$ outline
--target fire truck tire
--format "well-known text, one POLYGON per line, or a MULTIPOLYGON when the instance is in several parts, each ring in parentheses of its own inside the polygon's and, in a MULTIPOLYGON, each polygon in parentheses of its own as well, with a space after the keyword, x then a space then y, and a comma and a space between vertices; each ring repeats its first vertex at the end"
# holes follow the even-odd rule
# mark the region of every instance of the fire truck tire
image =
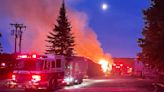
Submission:
POLYGON ((53 90, 57 89, 58 84, 56 78, 52 78, 49 82, 49 86, 48 89, 49 91, 53 91, 53 90))
POLYGON ((79 83, 80 85, 83 81, 83 79, 79 79, 79 83))

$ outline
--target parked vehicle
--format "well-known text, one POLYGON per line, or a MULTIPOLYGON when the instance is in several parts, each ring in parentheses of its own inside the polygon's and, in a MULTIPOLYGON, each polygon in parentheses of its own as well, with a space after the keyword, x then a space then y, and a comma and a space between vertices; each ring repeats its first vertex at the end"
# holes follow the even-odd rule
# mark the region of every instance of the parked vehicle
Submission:
POLYGON ((111 71, 113 75, 119 75, 123 76, 132 75, 133 68, 125 64, 121 63, 114 63, 112 66, 112 71, 111 71))
POLYGON ((46 56, 42 56, 34 54, 30 55, 25 54, 23 55, 19 55, 17 58, 17 62, 14 70, 10 77, 11 77, 11 79, 8 84, 8 87, 13 88, 17 88, 34 89, 44 89, 53 90, 58 87, 63 85, 64 81, 64 66, 65 68, 64 62, 65 62, 63 57, 61 56, 50 57, 46 56))
POLYGON ((16 58, 17 62, 15 68, 13 71, 13 72, 10 77, 11 80, 8 83, 8 87, 13 88, 37 89, 42 89, 53 90, 57 88, 62 87, 66 85, 70 85, 82 83, 83 82, 83 78, 86 73, 87 69, 87 62, 85 62, 85 58, 75 57, 66 57, 59 55, 54 56, 54 55, 42 55, 31 54, 33 55, 28 54, 24 54, 22 55, 18 55, 17 60, 16 58))
POLYGON ((67 85, 79 84, 83 82, 83 79, 85 75, 86 77, 88 66, 88 64, 87 59, 86 59, 82 57, 72 56, 74 57, 70 57, 68 61, 66 62, 65 77, 65 81, 67 85))

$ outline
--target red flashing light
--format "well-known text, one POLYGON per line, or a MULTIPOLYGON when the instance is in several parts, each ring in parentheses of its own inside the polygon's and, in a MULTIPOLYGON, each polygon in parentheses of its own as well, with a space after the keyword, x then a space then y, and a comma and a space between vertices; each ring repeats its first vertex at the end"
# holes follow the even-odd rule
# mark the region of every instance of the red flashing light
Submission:
POLYGON ((123 65, 124 64, 120 64, 121 68, 123 65))
POLYGON ((63 79, 62 83, 66 83, 63 79))
POLYGON ((18 55, 18 58, 37 58, 37 55, 35 54, 31 54, 33 55, 18 55))
POLYGON ((116 66, 115 62, 113 65, 114 66, 116 66))

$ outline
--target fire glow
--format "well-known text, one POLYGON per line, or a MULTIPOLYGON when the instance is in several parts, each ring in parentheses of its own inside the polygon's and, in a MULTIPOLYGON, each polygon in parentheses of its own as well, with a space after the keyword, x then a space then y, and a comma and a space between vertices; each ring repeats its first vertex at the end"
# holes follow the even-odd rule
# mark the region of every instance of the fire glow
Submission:
POLYGON ((108 64, 109 66, 109 62, 107 60, 103 59, 102 58, 99 62, 100 66, 101 65, 103 72, 107 72, 107 71, 109 67, 108 64))

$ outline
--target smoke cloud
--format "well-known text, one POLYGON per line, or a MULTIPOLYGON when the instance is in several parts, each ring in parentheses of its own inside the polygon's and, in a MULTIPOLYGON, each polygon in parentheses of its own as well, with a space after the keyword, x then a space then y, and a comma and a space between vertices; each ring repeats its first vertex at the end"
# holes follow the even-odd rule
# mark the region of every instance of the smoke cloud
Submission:
MULTIPOLYGON (((62 0, 1 0, 0 6, 3 11, 6 15, 10 17, 11 21, 11 23, 22 23, 26 25, 27 27, 23 34, 22 51, 27 52, 31 52, 44 53, 46 44, 48 44, 45 40, 50 31, 54 28, 54 24, 56 24, 56 20, 58 16, 61 3, 62 0)), ((104 54, 103 50, 100 43, 97 39, 97 35, 95 33, 88 25, 88 19, 87 15, 83 12, 79 12, 72 9, 68 6, 66 6, 67 10, 67 14, 68 18, 71 23, 73 33, 74 33, 76 44, 75 48, 76 52, 77 55, 84 56, 89 58, 97 62, 100 58, 105 58, 111 61, 112 60, 110 54, 104 54)))

